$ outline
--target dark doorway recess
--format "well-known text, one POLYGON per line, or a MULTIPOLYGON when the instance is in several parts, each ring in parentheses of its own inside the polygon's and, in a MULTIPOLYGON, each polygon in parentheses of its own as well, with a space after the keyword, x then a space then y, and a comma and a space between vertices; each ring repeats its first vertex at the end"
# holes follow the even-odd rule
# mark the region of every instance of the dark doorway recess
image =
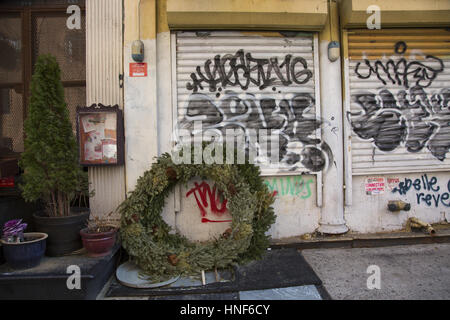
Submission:
POLYGON ((24 1, 2 0, 0 4, 0 200, 0 213, 8 211, 8 218, 26 218, 31 214, 26 211, 35 209, 23 203, 18 186, 20 179, 20 170, 18 166, 18 160, 24 149, 24 121, 26 117, 29 100, 31 79, 34 65, 39 55, 50 53, 56 57, 61 67, 61 75, 65 93, 65 97, 74 129, 75 125, 76 107, 86 105, 86 39, 85 0, 30 0, 24 1), (67 20, 73 13, 66 9, 73 4, 80 7, 81 25, 79 29, 68 29, 67 20))

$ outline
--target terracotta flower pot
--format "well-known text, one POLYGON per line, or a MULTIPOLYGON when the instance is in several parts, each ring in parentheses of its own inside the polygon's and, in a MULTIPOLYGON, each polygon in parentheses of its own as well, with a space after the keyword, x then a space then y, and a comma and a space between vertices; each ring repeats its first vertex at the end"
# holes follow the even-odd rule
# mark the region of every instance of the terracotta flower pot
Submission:
POLYGON ((93 232, 88 229, 90 228, 85 228, 81 230, 80 229, 80 233, 84 247, 87 251, 89 256, 94 257, 98 257, 105 256, 111 253, 112 247, 114 246, 116 239, 117 229, 112 230, 103 232, 93 232))

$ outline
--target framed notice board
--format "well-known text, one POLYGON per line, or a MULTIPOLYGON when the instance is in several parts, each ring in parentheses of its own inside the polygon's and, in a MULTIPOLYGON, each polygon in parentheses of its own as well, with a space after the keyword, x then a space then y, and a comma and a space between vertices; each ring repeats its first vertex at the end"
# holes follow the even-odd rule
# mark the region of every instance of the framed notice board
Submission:
POLYGON ((122 165, 124 162, 124 141, 123 118, 122 112, 117 105, 113 106, 94 105, 87 107, 77 107, 77 136, 78 140, 80 164, 86 166, 95 166, 122 165))

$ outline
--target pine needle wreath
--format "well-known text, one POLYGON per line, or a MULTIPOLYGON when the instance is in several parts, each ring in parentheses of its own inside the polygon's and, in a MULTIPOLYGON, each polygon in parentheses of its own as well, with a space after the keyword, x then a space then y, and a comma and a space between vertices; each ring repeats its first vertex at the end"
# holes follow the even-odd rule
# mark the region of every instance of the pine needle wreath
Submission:
POLYGON ((275 215, 272 206, 274 199, 260 176, 260 169, 252 164, 235 165, 223 164, 175 164, 167 153, 156 159, 151 168, 139 178, 135 189, 120 206, 121 220, 120 232, 122 244, 134 262, 147 274, 151 275, 153 279, 163 279, 175 275, 193 275, 202 270, 211 270, 215 268, 225 268, 235 263, 243 263, 260 258, 269 245, 270 237, 265 234, 275 221, 275 215), (212 180, 217 188, 228 201, 226 206, 232 217, 231 227, 216 239, 205 242, 192 242, 180 234, 172 234, 170 226, 160 217, 166 198, 175 185, 188 182, 193 176, 212 180))

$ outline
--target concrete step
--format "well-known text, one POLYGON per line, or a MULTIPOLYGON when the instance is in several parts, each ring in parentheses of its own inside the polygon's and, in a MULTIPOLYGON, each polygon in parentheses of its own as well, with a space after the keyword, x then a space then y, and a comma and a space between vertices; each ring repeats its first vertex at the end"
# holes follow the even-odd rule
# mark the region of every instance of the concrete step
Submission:
POLYGON ((446 243, 450 242, 450 224, 436 224, 432 225, 436 231, 435 235, 430 235, 420 230, 410 231, 405 230, 392 232, 363 234, 364 233, 348 233, 341 235, 329 235, 311 234, 313 235, 286 238, 272 241, 271 248, 275 249, 286 248, 308 249, 323 248, 351 248, 374 247, 392 246, 401 245, 427 244, 436 243, 446 243))
POLYGON ((109 288, 105 290, 104 299, 127 299, 174 300, 207 299, 214 297, 221 300, 237 300, 242 293, 243 298, 269 294, 273 296, 294 295, 303 291, 303 296, 314 296, 315 291, 317 296, 325 297, 321 281, 303 257, 296 249, 289 249, 269 250, 261 260, 253 261, 245 265, 235 266, 230 276, 226 282, 212 282, 205 285, 197 284, 185 286, 187 282, 181 278, 176 282, 167 286, 158 288, 140 289, 123 286, 116 279, 112 279, 109 288), (287 288, 282 290, 279 288, 287 288))
POLYGON ((43 257, 39 266, 24 270, 14 270, 9 267, 7 263, 0 265, 0 300, 17 299, 56 299, 60 300, 69 299, 95 299, 115 270, 117 266, 120 250, 120 246, 116 245, 111 254, 107 256, 95 258, 87 256, 84 251, 76 254, 59 257, 43 257), (67 282, 69 276, 74 275, 74 272, 67 268, 73 266, 79 267, 80 273, 80 288, 68 289, 67 282))

